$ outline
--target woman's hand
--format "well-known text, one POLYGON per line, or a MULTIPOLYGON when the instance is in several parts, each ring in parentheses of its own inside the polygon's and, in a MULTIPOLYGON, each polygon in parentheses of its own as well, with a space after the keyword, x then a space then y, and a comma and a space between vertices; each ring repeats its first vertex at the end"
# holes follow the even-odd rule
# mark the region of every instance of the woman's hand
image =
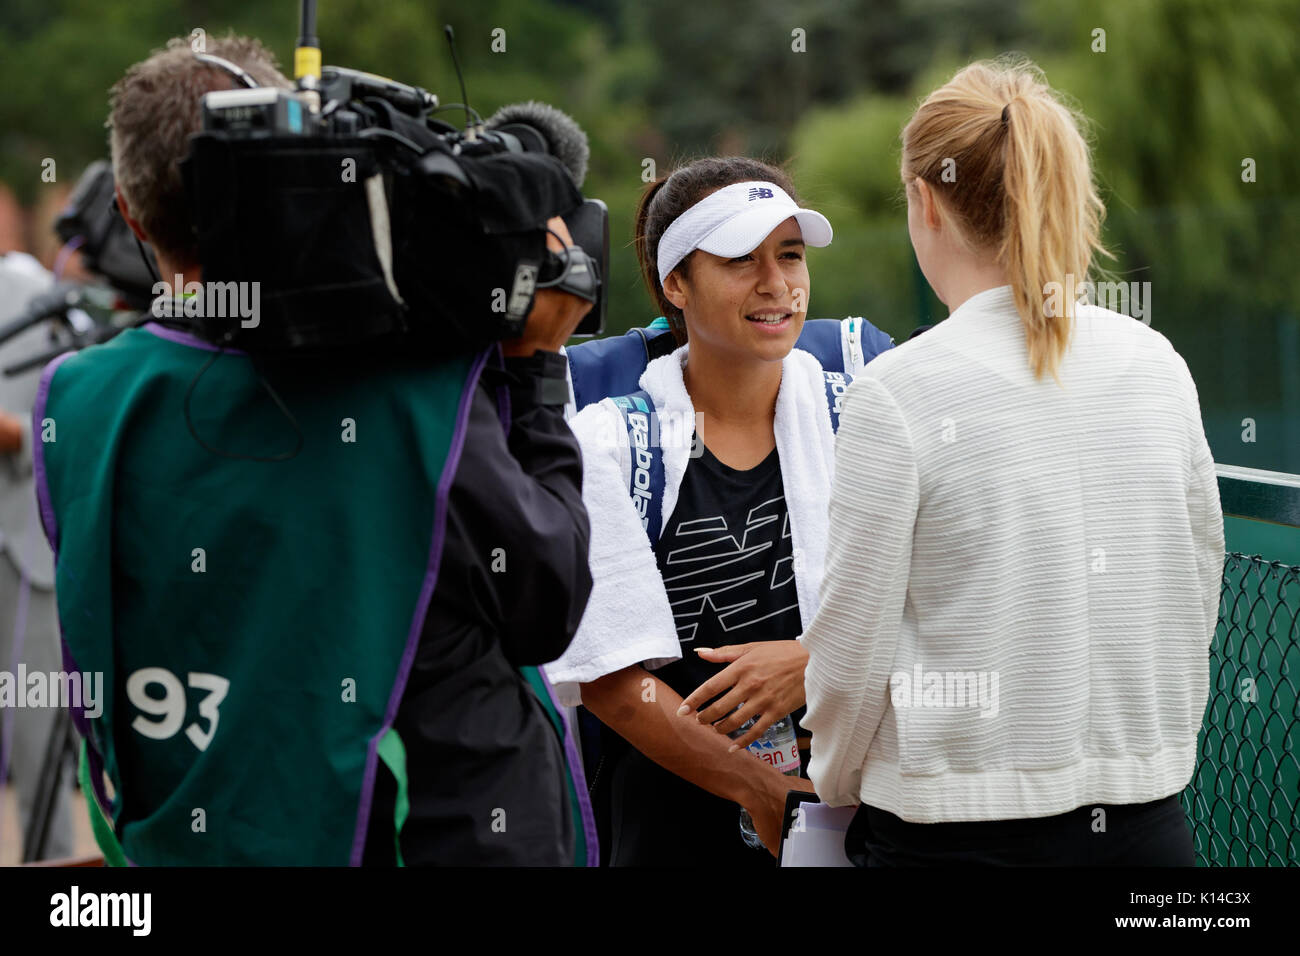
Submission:
POLYGON ((780 640, 734 645, 716 649, 699 648, 695 652, 705 661, 730 664, 726 668, 692 692, 684 701, 678 714, 684 716, 715 696, 722 694, 721 698, 699 712, 696 718, 702 723, 710 723, 719 733, 727 734, 743 725, 750 717, 758 717, 756 723, 734 742, 732 750, 747 746, 759 738, 776 721, 790 714, 805 703, 803 677, 808 655, 798 640, 780 640))

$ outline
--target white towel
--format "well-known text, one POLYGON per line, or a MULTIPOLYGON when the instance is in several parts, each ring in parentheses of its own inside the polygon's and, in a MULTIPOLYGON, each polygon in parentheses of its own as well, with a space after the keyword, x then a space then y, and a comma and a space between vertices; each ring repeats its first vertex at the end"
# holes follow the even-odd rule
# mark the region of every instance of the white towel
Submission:
MULTIPOLYGON (((589 561, 594 587, 576 636, 562 657, 544 667, 561 703, 572 707, 581 701, 578 686, 637 663, 653 669, 682 656, 675 623, 656 560, 628 491, 631 459, 623 416, 609 398, 580 411, 569 423, 580 443, 584 465, 583 496, 591 524, 589 561)), ((813 355, 794 349, 784 360, 774 424, 794 551, 794 570, 802 620, 809 623, 817 608, 824 563, 833 452, 833 440, 822 368, 813 355)), ((660 418, 665 480, 661 512, 664 527, 673 511, 689 458, 694 411, 682 377, 689 345, 651 362, 640 379, 660 418)))

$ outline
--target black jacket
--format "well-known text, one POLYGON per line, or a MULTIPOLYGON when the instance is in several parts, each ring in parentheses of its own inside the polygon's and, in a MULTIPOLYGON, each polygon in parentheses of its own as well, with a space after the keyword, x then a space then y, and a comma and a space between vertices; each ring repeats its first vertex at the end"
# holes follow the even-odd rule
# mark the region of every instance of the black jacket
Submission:
MULTIPOLYGON (((541 352, 486 368, 470 407, 466 438, 448 498, 445 540, 436 584, 417 653, 394 724, 406 747, 410 810, 401 834, 401 855, 407 865, 570 865, 574 856, 574 834, 561 739, 517 667, 551 662, 564 652, 576 631, 591 589, 588 555, 589 524, 581 497, 581 462, 578 445, 563 417, 565 363, 558 353, 541 352)), ((393 863, 394 780, 380 765, 364 857, 366 864, 393 863)))

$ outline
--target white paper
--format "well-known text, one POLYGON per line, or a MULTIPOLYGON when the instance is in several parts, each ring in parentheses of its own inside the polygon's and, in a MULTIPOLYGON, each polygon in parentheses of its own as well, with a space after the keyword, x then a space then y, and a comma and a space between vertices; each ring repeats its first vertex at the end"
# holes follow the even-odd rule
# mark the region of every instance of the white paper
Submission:
POLYGON ((858 808, 854 806, 832 807, 818 803, 806 802, 799 805, 800 814, 792 824, 783 846, 781 867, 848 867, 853 865, 846 856, 844 848, 845 834, 858 808))

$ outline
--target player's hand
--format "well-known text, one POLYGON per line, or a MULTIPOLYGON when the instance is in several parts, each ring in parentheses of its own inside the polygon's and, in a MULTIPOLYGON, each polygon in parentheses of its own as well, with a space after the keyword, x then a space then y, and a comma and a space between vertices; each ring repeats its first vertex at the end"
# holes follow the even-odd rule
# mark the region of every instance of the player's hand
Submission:
POLYGON ((754 806, 747 806, 756 833, 767 849, 775 857, 779 855, 780 837, 783 825, 787 793, 792 789, 812 793, 816 791, 811 781, 800 777, 786 776, 773 771, 770 777, 765 777, 765 785, 754 806))

